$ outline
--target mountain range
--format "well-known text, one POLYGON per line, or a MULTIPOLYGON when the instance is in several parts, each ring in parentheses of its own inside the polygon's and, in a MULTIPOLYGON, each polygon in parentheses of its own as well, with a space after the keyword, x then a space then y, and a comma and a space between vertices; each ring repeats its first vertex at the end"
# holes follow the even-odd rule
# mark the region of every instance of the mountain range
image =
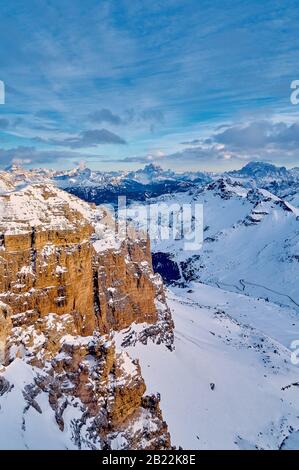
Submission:
POLYGON ((299 168, 288 169, 263 162, 249 162, 241 169, 223 173, 202 172, 185 172, 177 173, 171 170, 164 170, 161 166, 151 163, 136 171, 94 171, 82 166, 66 171, 62 171, 47 169, 24 169, 17 165, 13 165, 0 172, 0 192, 10 188, 8 184, 19 185, 24 183, 46 181, 51 182, 59 187, 88 201, 99 203, 106 203, 115 202, 118 194, 125 194, 131 200, 145 200, 151 197, 156 197, 162 194, 186 191, 190 188, 201 186, 221 177, 228 178, 240 182, 243 186, 267 189, 277 196, 281 196, 290 201, 297 197, 299 182, 299 168))
MULTIPOLYGON (((299 421, 298 366, 292 361, 293 343, 298 340, 299 322, 299 302, 297 282, 299 275, 299 171, 260 162, 250 162, 241 169, 220 174, 207 172, 177 173, 152 164, 133 172, 99 172, 80 167, 70 171, 60 171, 39 169, 29 170, 15 166, 0 173, 0 365, 0 417, 7 423, 5 435, 0 433, 0 447, 29 448, 126 449, 168 449, 173 446, 189 449, 276 449, 299 448, 299 421), (199 204, 203 206, 203 245, 195 250, 186 250, 184 244, 190 225, 174 236, 149 238, 131 225, 125 241, 117 236, 117 222, 105 203, 116 204, 118 196, 126 195, 131 207, 142 202, 171 208, 174 204, 190 207, 199 204)), ((167 229, 173 231, 174 221, 170 209, 167 229)))

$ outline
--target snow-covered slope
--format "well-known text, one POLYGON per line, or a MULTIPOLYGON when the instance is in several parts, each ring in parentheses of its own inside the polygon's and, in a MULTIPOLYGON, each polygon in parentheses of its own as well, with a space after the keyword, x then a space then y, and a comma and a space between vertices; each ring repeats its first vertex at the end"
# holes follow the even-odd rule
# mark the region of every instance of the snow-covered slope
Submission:
MULTIPOLYGON (((248 189, 238 183, 222 178, 197 191, 169 196, 163 196, 157 200, 170 204, 176 202, 183 204, 199 203, 203 204, 204 214, 204 239, 203 248, 197 252, 188 252, 183 249, 184 240, 152 240, 153 252, 168 253, 178 265, 184 280, 198 279, 206 283, 223 287, 236 292, 252 293, 277 302, 299 308, 299 299, 297 281, 299 274, 299 209, 277 197, 265 190, 248 189)), ((160 272, 163 274, 163 265, 160 272)))
POLYGON ((31 229, 32 226, 42 226, 43 230, 58 228, 64 228, 70 230, 76 226, 80 221, 80 216, 82 224, 86 223, 82 217, 91 218, 92 214, 92 209, 90 205, 58 189, 54 186, 50 184, 36 184, 25 186, 23 189, 12 191, 5 195, 0 197, 0 227, 14 233, 31 229), (71 217, 66 217, 67 210, 73 212, 74 226, 70 225, 71 217))
POLYGON ((11 177, 8 173, 4 172, 0 172, 0 194, 6 193, 7 192, 13 189, 14 187, 13 181, 11 177))
POLYGON ((221 177, 204 187, 153 199, 152 203, 204 204, 204 241, 202 249, 196 252, 184 250, 185 239, 152 240, 155 267, 166 279, 169 272, 177 274, 172 265, 176 265, 179 278, 175 277, 177 286, 169 285, 168 302, 172 309, 175 326, 175 352, 166 352, 152 346, 150 352, 139 345, 129 352, 140 359, 144 375, 153 388, 161 393, 161 402, 168 421, 174 444, 193 449, 271 449, 298 448, 299 422, 298 367, 291 362, 292 342, 298 340, 299 322, 299 300, 298 289, 299 267, 299 208, 268 191, 249 184, 247 179, 221 177))
MULTIPOLYGON (((17 358, 0 376, 0 417, 2 425, 0 431, 0 448, 5 450, 28 449, 40 450, 59 449, 61 450, 77 448, 72 440, 72 435, 73 429, 71 420, 76 418, 75 407, 72 408, 73 412, 73 416, 68 416, 68 422, 64 432, 58 432, 57 425, 55 418, 55 413, 49 405, 48 401, 48 397, 46 393, 41 393, 38 398, 35 407, 29 407, 24 398, 24 390, 26 386, 30 387, 41 372, 37 369, 27 364, 22 360, 17 358), (26 411, 26 404, 28 408, 26 411)), ((77 401, 77 408, 79 413, 79 401, 77 401)))
MULTIPOLYGON (((168 302, 172 310, 175 326, 175 350, 171 352, 156 345, 150 345, 146 348, 139 344, 130 348, 130 355, 140 359, 143 374, 152 391, 160 391, 161 402, 174 445, 189 449, 279 449, 286 438, 292 448, 296 448, 295 438, 299 423, 298 367, 292 365, 290 344, 299 334, 299 317, 293 309, 280 307, 264 300, 233 293, 193 282, 188 288, 170 288, 168 292, 168 302)), ((117 337, 119 345, 128 332, 117 337)))

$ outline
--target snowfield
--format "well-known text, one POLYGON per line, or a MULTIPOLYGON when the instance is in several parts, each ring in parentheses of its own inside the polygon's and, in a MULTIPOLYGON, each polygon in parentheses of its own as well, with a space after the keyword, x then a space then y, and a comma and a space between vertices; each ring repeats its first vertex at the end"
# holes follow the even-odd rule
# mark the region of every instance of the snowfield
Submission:
MULTIPOLYGON (((299 395, 298 391, 299 367, 291 363, 291 342, 299 337, 299 317, 292 308, 287 309, 261 299, 254 298, 198 283, 193 283, 187 288, 172 288, 168 290, 168 300, 175 322, 175 351, 171 352, 161 345, 149 344, 145 346, 138 344, 129 348, 129 354, 140 359, 143 375, 148 386, 148 392, 161 392, 161 406, 172 437, 172 444, 187 449, 277 449, 290 446, 298 448, 299 422, 299 395)), ((121 343, 123 335, 117 335, 117 343, 121 343)))
MULTIPOLYGON (((24 399, 24 389, 29 384, 34 383, 34 379, 41 371, 36 369, 25 363, 22 359, 16 358, 5 370, 0 376, 1 380, 7 381, 8 389, 3 388, 0 394, 0 449, 5 450, 49 450, 53 449, 62 450, 71 449, 75 450, 77 448, 72 441, 72 431, 71 420, 76 417, 75 414, 68 420, 65 431, 61 432, 58 427, 55 418, 55 414, 49 404, 47 393, 40 393, 36 401, 38 410, 31 406, 26 411, 26 403, 24 399)), ((72 410, 77 410, 73 406, 72 410)))

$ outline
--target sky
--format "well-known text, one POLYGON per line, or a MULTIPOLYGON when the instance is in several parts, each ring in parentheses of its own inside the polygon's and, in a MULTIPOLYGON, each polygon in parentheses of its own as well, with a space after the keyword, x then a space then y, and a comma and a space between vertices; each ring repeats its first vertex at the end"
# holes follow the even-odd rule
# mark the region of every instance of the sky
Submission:
POLYGON ((299 166, 299 107, 290 102, 291 82, 299 79, 299 2, 290 0, 220 0, 25 0, 0 0, 0 79, 5 83, 5 104, 0 104, 0 168, 15 163, 30 167, 70 168, 82 161, 91 168, 100 170, 133 169, 150 162, 179 171, 190 170, 219 170, 239 168, 253 159, 288 166, 299 166))

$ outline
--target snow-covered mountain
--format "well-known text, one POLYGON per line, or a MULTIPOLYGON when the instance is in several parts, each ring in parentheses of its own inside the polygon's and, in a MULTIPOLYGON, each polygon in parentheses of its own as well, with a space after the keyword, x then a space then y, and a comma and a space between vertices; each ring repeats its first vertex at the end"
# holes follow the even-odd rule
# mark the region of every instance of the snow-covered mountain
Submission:
POLYGON ((242 169, 234 171, 229 172, 228 174, 243 179, 251 178, 253 180, 257 182, 261 182, 264 180, 272 181, 278 178, 281 179, 287 179, 291 176, 288 171, 285 167, 278 167, 272 164, 263 162, 250 162, 245 165, 242 169))
POLYGON ((200 280, 212 284, 231 285, 231 289, 249 292, 253 290, 263 296, 289 303, 299 303, 296 293, 296 277, 298 273, 298 227, 299 171, 295 168, 291 170, 260 162, 251 162, 240 170, 219 176, 206 173, 195 173, 191 182, 190 173, 178 174, 155 165, 151 164, 140 170, 128 173, 120 172, 105 173, 92 171, 87 168, 77 168, 71 171, 58 173, 48 170, 24 170, 18 167, 11 168, 9 172, 0 172, 0 182, 3 192, 10 191, 15 187, 19 188, 33 181, 50 181, 89 202, 117 202, 117 196, 126 195, 129 201, 140 201, 188 204, 202 203, 204 208, 204 245, 200 253, 189 253, 182 249, 183 241, 177 240, 162 241, 152 240, 155 266, 161 271, 167 281, 182 279, 191 279, 195 274, 200 280), (253 287, 252 283, 261 285, 253 287))
MULTIPOLYGON (((89 202, 99 203, 116 203, 119 195, 126 195, 130 201, 144 201, 152 197, 157 197, 164 194, 187 191, 192 188, 197 188, 223 177, 240 183, 247 188, 258 188, 265 189, 295 205, 299 205, 299 168, 288 169, 263 162, 250 162, 240 169, 222 174, 203 172, 191 172, 177 173, 171 170, 165 170, 158 165, 151 163, 136 171, 112 171, 108 172, 102 171, 93 171, 88 168, 81 166, 68 171, 58 171, 46 169, 24 169, 17 165, 13 165, 7 169, 6 173, 15 186, 37 182, 52 182, 59 187, 89 202)), ((7 189, 2 182, 0 190, 4 191, 7 189)))
POLYGON ((298 340, 299 322, 298 278, 299 274, 299 238, 298 169, 289 170, 262 163, 250 163, 240 170, 226 174, 190 173, 178 174, 150 165, 136 172, 102 173, 83 168, 60 172, 14 168, 0 174, 1 228, 6 246, 2 251, 0 319, 0 363, 6 363, 0 374, 0 417, 9 425, 0 437, 0 446, 16 448, 43 448, 46 442, 50 448, 87 448, 144 448, 155 445, 169 447, 169 433, 172 444, 187 449, 269 449, 299 448, 299 418, 298 366, 291 361, 293 341, 298 340), (132 203, 139 202, 187 205, 202 204, 204 212, 204 241, 201 249, 186 251, 183 238, 152 239, 152 255, 154 271, 161 273, 168 285, 165 302, 161 280, 152 272, 149 245, 132 240, 123 248, 112 236, 111 217, 106 228, 91 236, 92 227, 107 213, 102 207, 97 209, 55 187, 52 183, 91 202, 108 202, 126 194, 132 203), (118 395, 119 388, 134 406, 112 406, 118 395), (126 426, 119 425, 119 410, 123 407, 129 416, 126 426), (95 406, 96 415, 85 420, 85 410, 95 406), (105 428, 105 419, 113 419, 113 431, 105 428), (168 433, 157 401, 152 394, 158 394, 168 433), (167 304, 171 310, 175 325, 173 345, 172 323, 167 304), (99 336, 91 333, 96 317, 99 336), (113 333, 114 339, 102 337, 102 331, 113 333), (41 441, 38 429, 48 429, 41 441), (96 431, 98 425, 104 426, 101 437, 96 431), (150 396, 144 396, 144 381, 150 396))
POLYGON ((172 180, 176 178, 175 172, 168 170, 163 170, 162 167, 156 164, 150 163, 143 168, 138 170, 134 172, 130 172, 126 175, 128 179, 132 179, 146 185, 161 180, 171 179, 172 180))
MULTIPOLYGON (((197 282, 191 282, 187 287, 169 287, 167 298, 175 323, 175 350, 171 352, 152 344, 146 349, 139 345, 129 348, 130 355, 139 359, 143 373, 151 391, 161 393, 161 404, 174 445, 180 445, 185 449, 267 449, 299 449, 299 417, 298 366, 291 363, 291 342, 298 337, 299 325, 299 315, 291 308, 282 307, 254 296, 231 292, 197 282)), ((116 338, 119 345, 127 333, 123 332, 116 338)))
MULTIPOLYGON (((214 174, 207 172, 191 172, 177 173, 171 170, 165 170, 155 164, 149 164, 139 170, 128 172, 121 171, 117 172, 108 172, 92 171, 87 168, 78 168, 73 170, 52 175, 55 184, 73 194, 87 201, 97 203, 116 203, 118 195, 126 195, 129 201, 142 201, 165 194, 187 191, 192 188, 201 187, 223 176, 237 182, 248 188, 256 188, 265 189, 295 205, 299 205, 299 169, 289 169, 262 162, 250 162, 241 169, 222 174, 214 174)), ((45 177, 35 173, 35 178, 45 177)))
POLYGON ((264 296, 287 301, 287 294, 297 303, 295 282, 298 266, 298 229, 299 171, 295 168, 291 170, 260 162, 250 162, 240 170, 221 175, 213 175, 206 173, 194 173, 192 178, 189 173, 178 173, 150 164, 135 172, 100 172, 81 167, 68 172, 54 172, 50 170, 24 170, 18 167, 11 168, 9 172, 0 172, 0 181, 2 192, 8 192, 15 187, 19 188, 34 181, 51 182, 90 202, 98 203, 117 202, 118 196, 126 195, 129 201, 140 201, 191 204, 196 202, 204 204, 204 245, 201 253, 189 253, 182 249, 182 241, 152 241, 155 265, 162 271, 166 265, 164 276, 167 281, 181 278, 190 279, 194 270, 202 281, 213 284, 218 283, 229 284, 245 292, 250 292, 253 288, 250 283, 257 283, 264 287, 255 286, 254 290, 264 296), (270 288, 278 293, 268 291, 270 288))
POLYGON ((171 205, 174 201, 182 205, 198 203, 203 204, 204 214, 204 241, 202 250, 195 253, 183 250, 184 240, 151 240, 157 269, 163 274, 163 253, 167 255, 166 270, 170 259, 177 267, 177 279, 191 280, 196 279, 212 285, 217 285, 236 292, 253 293, 293 307, 299 307, 297 281, 299 274, 299 209, 264 189, 249 189, 237 182, 226 178, 221 178, 206 186, 195 191, 191 190, 187 193, 161 196, 157 201, 171 205))
POLYGON ((39 168, 35 169, 25 169, 18 165, 14 164, 7 167, 5 171, 0 171, 0 195, 5 193, 16 189, 21 188, 29 184, 36 183, 50 183, 57 172, 55 170, 39 168))
POLYGON ((254 187, 266 189, 278 196, 294 204, 299 206, 299 172, 298 168, 288 169, 284 167, 278 167, 272 164, 261 162, 250 162, 240 170, 232 171, 227 173, 228 176, 248 187, 254 187))
MULTIPOLYGON (((204 242, 201 250, 189 252, 184 249, 184 239, 152 239, 154 268, 169 282, 168 299, 175 323, 175 351, 168 355, 153 345, 150 353, 139 347, 130 350, 130 354, 138 358, 153 391, 159 390, 174 444, 193 449, 299 449, 299 422, 298 365, 292 362, 293 342, 298 340, 299 314, 298 280, 299 276, 299 209, 266 190, 244 185, 232 178, 221 177, 202 188, 191 189, 187 192, 161 196, 150 202, 155 203, 187 205, 202 203, 204 210, 204 242)), ((171 219, 169 225, 173 228, 174 223, 171 219)))
POLYGON ((0 170, 0 194, 8 191, 13 189, 14 187, 14 183, 10 175, 6 172, 1 172, 0 170))
POLYGON ((88 169, 77 169, 54 176, 53 181, 61 188, 87 201, 97 203, 117 203, 118 196, 125 196, 131 201, 137 200, 143 201, 151 197, 156 197, 162 194, 188 190, 191 187, 211 181, 210 174, 200 172, 191 174, 189 173, 176 173, 170 170, 163 170, 159 165, 149 164, 142 169, 132 172, 108 172, 92 171, 88 169))

